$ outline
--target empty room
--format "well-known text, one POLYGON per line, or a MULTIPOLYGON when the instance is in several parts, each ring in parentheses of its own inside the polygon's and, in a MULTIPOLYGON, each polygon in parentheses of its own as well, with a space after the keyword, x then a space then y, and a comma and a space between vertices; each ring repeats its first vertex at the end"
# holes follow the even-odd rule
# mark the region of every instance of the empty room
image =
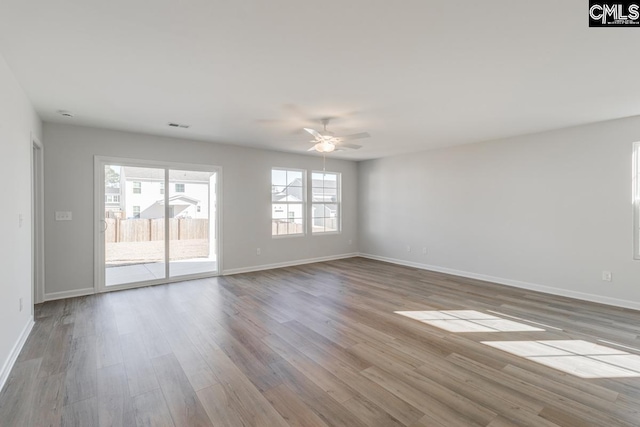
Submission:
POLYGON ((0 177, 3 187, 0 220, 0 427, 204 426, 255 427, 510 427, 640 427, 640 56, 640 2, 487 0, 433 1, 154 0, 95 2, 76 0, 3 0, 0 4, 0 177))

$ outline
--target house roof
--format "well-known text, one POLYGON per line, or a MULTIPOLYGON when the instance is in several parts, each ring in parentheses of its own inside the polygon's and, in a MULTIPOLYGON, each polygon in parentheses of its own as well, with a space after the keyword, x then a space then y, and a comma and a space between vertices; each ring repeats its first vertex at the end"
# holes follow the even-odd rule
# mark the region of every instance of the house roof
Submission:
MULTIPOLYGON (((173 205, 177 204, 174 202, 182 201, 187 203, 189 204, 196 205, 201 202, 200 201, 199 199, 185 195, 176 195, 169 198, 169 205, 173 205)), ((161 205, 164 205, 164 199, 159 199, 161 200, 159 200, 155 202, 161 205)))
MULTIPOLYGON (((302 180, 298 178, 297 178, 292 181, 285 187, 301 187, 302 185, 302 180)), ((324 188, 336 188, 337 186, 337 181, 326 180, 325 182, 324 180, 324 188)), ((312 187, 318 188, 322 188, 323 186, 323 180, 317 179, 312 179, 312 187)))
POLYGON ((299 198, 293 195, 288 195, 280 193, 274 197, 278 200, 275 200, 276 204, 278 202, 299 202, 303 201, 299 198))

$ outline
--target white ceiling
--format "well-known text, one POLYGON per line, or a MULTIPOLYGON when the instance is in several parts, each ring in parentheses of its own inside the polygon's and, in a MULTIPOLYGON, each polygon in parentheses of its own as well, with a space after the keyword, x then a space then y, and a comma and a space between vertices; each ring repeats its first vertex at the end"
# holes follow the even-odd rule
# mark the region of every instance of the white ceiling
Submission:
POLYGON ((334 153, 339 158, 366 159, 457 144, 475 142, 640 114, 639 54, 640 28, 588 28, 587 0, 392 1, 388 0, 135 0, 88 1, 84 0, 2 0, 0 7, 0 51, 45 121, 79 124, 290 151, 305 151, 310 136, 296 132, 325 116, 337 117, 328 128, 337 133, 370 132, 359 151, 334 153), (71 110, 77 117, 68 120, 55 114, 59 109, 71 110), (168 121, 193 125, 189 130, 168 128, 168 121))

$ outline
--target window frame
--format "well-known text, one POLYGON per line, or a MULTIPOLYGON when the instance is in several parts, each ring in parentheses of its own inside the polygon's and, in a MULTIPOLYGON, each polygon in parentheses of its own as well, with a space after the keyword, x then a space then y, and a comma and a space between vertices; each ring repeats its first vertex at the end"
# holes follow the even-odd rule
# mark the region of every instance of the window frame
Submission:
MULTIPOLYGON (((311 188, 310 195, 310 211, 309 216, 312 236, 318 236, 338 234, 342 234, 342 203, 341 199, 342 195, 342 175, 340 172, 324 171, 318 171, 312 170, 310 184, 311 188), (318 202, 313 201, 313 174, 327 174, 336 175, 336 202, 328 203, 326 201, 318 202), (337 230, 325 231, 313 231, 313 222, 314 221, 313 210, 314 205, 325 205, 327 204, 335 204, 337 208, 336 210, 337 230)), ((323 189, 325 188, 323 184, 323 189)))
POLYGON ((142 194, 142 182, 140 181, 132 181, 132 194, 142 194))
POLYGON ((185 193, 186 191, 186 187, 184 183, 175 183, 174 181, 174 192, 177 193, 185 193), (178 190, 178 186, 181 186, 182 190, 178 190))
POLYGON ((270 204, 271 208, 271 237, 276 239, 285 238, 303 237, 307 235, 308 213, 307 211, 308 207, 307 197, 308 199, 307 180, 307 169, 300 169, 284 167, 273 167, 270 169, 271 175, 270 185, 271 191, 271 200, 270 204), (302 179, 301 189, 302 193, 302 198, 300 202, 283 201, 279 202, 273 202, 273 171, 277 171, 288 171, 301 173, 302 179), (288 204, 302 205, 302 230, 300 233, 286 234, 273 234, 273 206, 276 205, 290 205, 288 204))
POLYGON ((633 217, 633 258, 636 260, 640 260, 640 141, 633 144, 632 186, 633 208, 634 213, 633 217))

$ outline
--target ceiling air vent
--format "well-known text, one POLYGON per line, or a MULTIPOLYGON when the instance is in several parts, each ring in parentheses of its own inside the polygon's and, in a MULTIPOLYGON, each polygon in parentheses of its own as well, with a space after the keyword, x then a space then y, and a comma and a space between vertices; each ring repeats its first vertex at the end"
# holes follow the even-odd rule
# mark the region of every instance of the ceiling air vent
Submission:
POLYGON ((58 110, 57 113, 62 116, 68 118, 73 118, 74 116, 74 114, 69 111, 65 110, 58 110))
POLYGON ((179 128, 187 129, 190 128, 190 125, 183 124, 177 123, 170 122, 172 123, 168 123, 169 128, 170 127, 179 128))

